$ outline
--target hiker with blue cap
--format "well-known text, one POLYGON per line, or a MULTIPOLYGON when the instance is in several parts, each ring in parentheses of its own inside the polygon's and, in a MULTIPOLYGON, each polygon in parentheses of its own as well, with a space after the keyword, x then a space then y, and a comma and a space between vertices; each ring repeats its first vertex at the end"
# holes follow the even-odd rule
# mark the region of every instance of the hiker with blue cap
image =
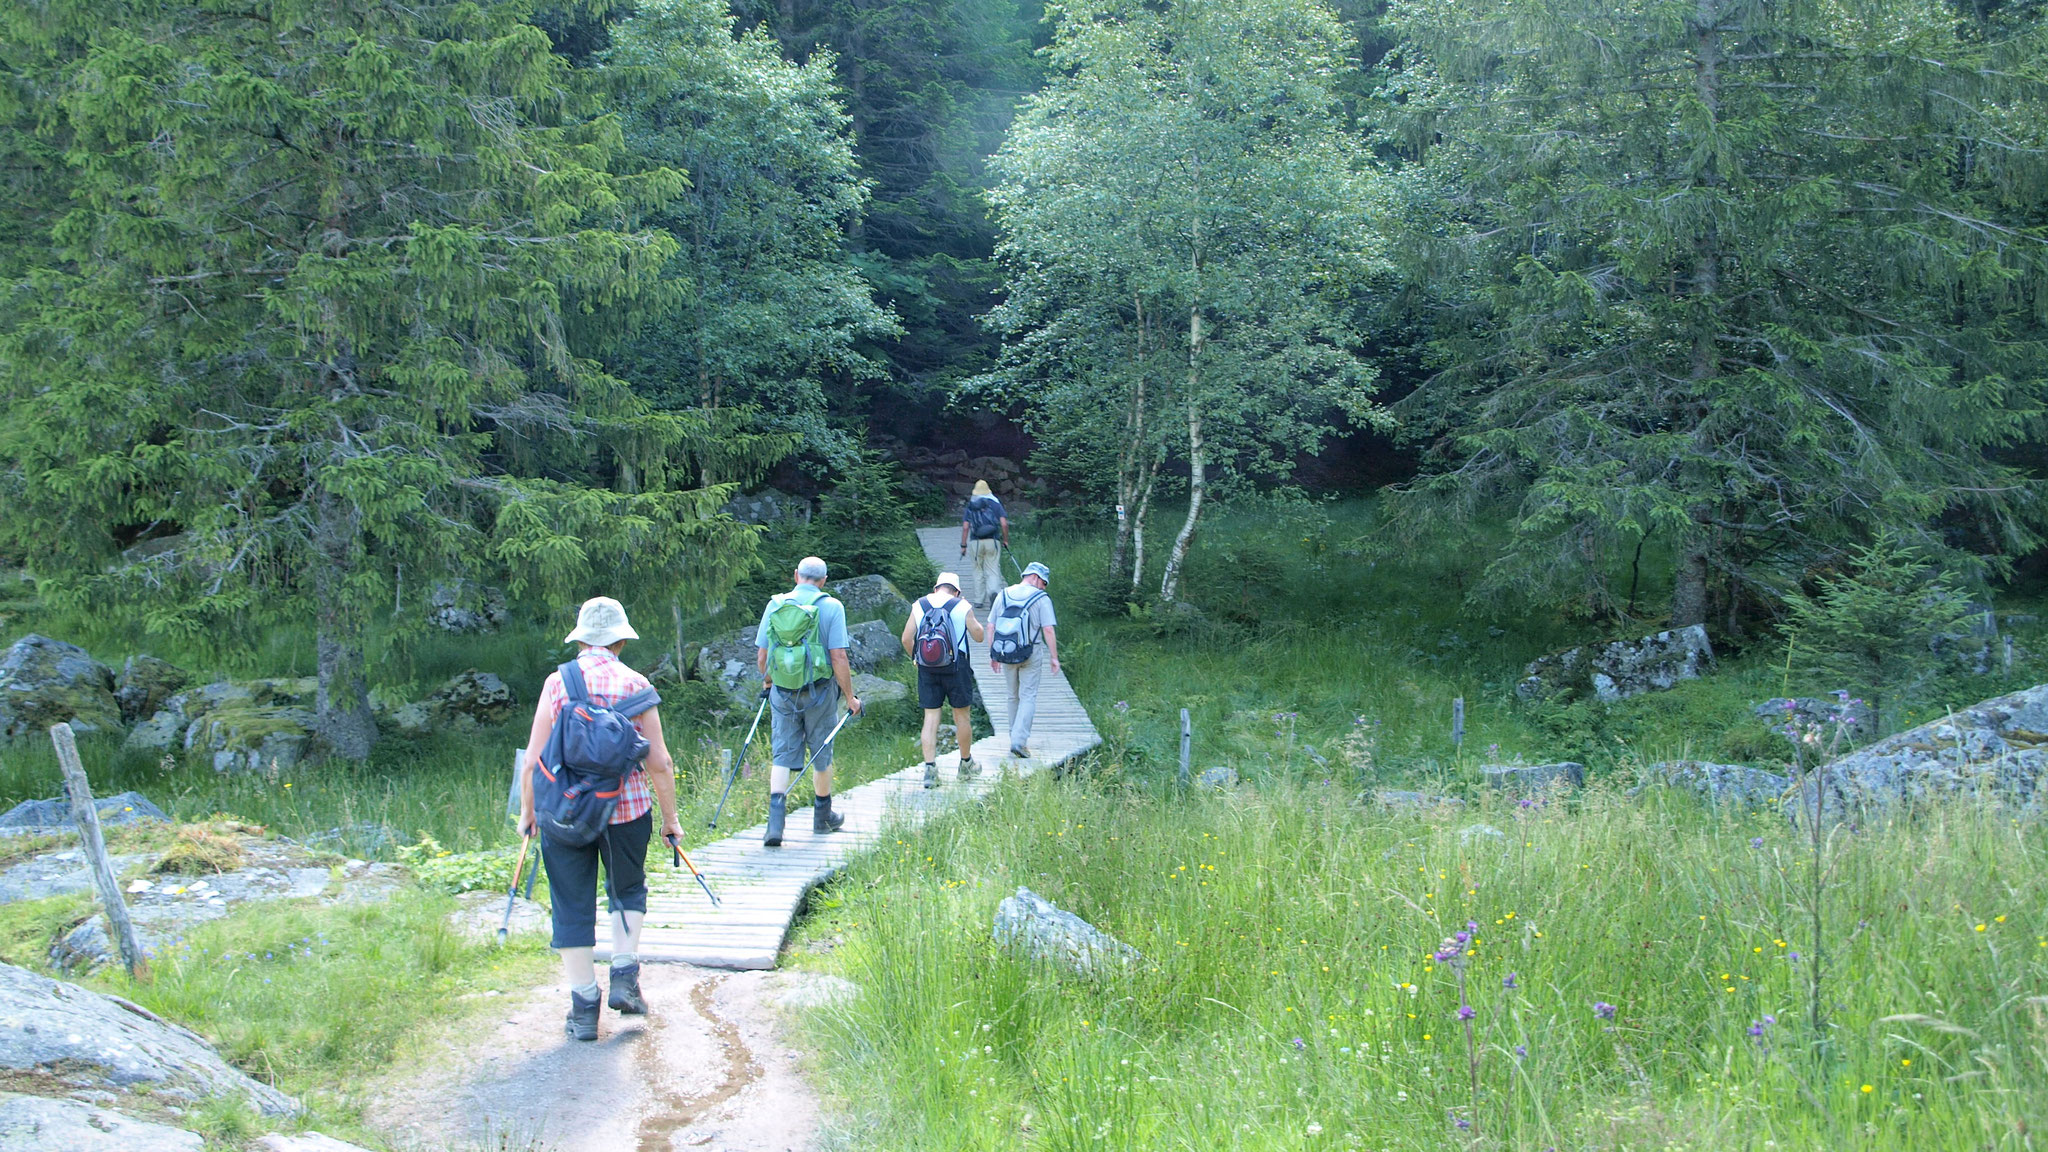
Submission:
POLYGON ((1047 666, 1056 674, 1062 670, 1057 651, 1055 610, 1048 592, 1050 570, 1040 562, 1026 565, 1019 583, 1005 588, 996 600, 989 628, 990 670, 1004 673, 1011 711, 1008 738, 1011 756, 1021 759, 1029 756, 1029 743, 1038 690, 1047 666))
POLYGON ((637 950, 647 910, 646 855, 653 832, 653 809, 657 800, 663 813, 662 835, 673 843, 680 838, 674 771, 656 707, 660 699, 647 678, 619 660, 626 640, 638 638, 618 600, 595 596, 580 607, 577 625, 563 642, 578 645, 578 655, 549 676, 542 687, 521 764, 519 831, 526 838, 540 833, 542 862, 548 878, 553 926, 552 946, 560 955, 572 995, 564 1030, 572 1040, 597 1039, 600 1003, 594 960, 597 885, 601 865, 611 922, 611 954, 607 1003, 623 1015, 645 1015, 637 950))

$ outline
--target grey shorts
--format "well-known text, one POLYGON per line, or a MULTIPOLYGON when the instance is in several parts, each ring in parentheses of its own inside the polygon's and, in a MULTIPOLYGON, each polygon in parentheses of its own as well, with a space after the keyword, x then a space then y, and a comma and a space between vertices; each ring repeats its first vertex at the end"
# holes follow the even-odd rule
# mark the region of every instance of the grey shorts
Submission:
POLYGON ((795 691, 771 687, 769 703, 772 718, 771 737, 772 761, 774 765, 794 770, 804 767, 807 748, 816 754, 810 765, 814 771, 830 769, 832 752, 830 745, 818 750, 839 719, 840 694, 834 681, 827 679, 795 691))

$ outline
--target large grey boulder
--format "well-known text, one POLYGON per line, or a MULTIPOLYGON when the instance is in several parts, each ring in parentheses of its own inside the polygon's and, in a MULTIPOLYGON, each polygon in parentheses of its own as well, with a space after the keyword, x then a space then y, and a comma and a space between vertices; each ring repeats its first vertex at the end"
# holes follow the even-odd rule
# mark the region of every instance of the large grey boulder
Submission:
MULTIPOLYGON (((90 862, 82 848, 70 848, 42 854, 14 864, 0 872, 0 904, 40 899, 77 892, 92 892, 95 884, 90 862)), ((151 858, 146 854, 116 854, 109 857, 117 875, 148 862, 151 858)))
POLYGON ((1824 744, 1834 741, 1838 727, 1848 744, 1860 744, 1876 734, 1876 718, 1869 703, 1843 693, 1835 696, 1790 698, 1774 698, 1753 706, 1752 713, 1789 741, 1797 742, 1797 734, 1809 730, 1818 731, 1824 744))
POLYGON ((1480 768, 1482 778, 1489 787, 1525 794, 1556 788, 1581 787, 1584 783, 1584 765, 1574 762, 1556 762, 1542 765, 1485 765, 1480 768))
POLYGON ((1714 661, 1711 646, 1703 625, 1665 631, 1633 641, 1618 641, 1582 646, 1537 659, 1525 668, 1525 678, 1516 685, 1516 696, 1526 701, 1556 700, 1588 695, 1604 701, 1615 701, 1647 692, 1668 689, 1682 681, 1697 678, 1714 661))
POLYGON ((215 770, 222 773, 249 772, 282 772, 295 766, 307 755, 312 743, 316 717, 311 709, 293 706, 238 704, 214 708, 188 726, 183 741, 185 749, 208 755, 215 770))
POLYGON ((161 1124, 139 1120, 98 1105, 75 1100, 26 1095, 0 1096, 0 1152, 202 1152, 206 1142, 199 1134, 161 1124))
POLYGON ((852 673, 851 679, 854 692, 862 699, 864 706, 891 703, 905 699, 909 696, 909 688, 902 683, 868 674, 869 673, 852 673))
POLYGON ((1818 768, 1800 782, 1798 797, 1788 807, 1788 815, 1795 820, 1813 811, 1817 797, 1826 821, 1895 805, 1914 805, 1961 797, 2006 803, 2029 817, 2043 815, 2042 779, 2048 772, 2048 684, 1988 700, 1929 723, 1876 742, 1818 768))
MULTIPOLYGON (((64 798, 23 801, 0 816, 0 832, 19 834, 26 832, 44 833, 56 831, 75 831, 69 800, 64 798)), ((133 790, 95 798, 94 807, 102 824, 125 824, 146 821, 168 822, 168 816, 147 799, 133 790)))
POLYGON ((311 1131, 297 1134, 273 1133, 260 1138, 252 1145, 252 1152, 369 1152, 362 1147, 316 1132, 311 1131))
POLYGON ((228 1066, 204 1040, 132 1003, 0 963, 0 1072, 22 1087, 42 1080, 59 1089, 81 1086, 117 1091, 146 1089, 158 1099, 196 1105, 216 1096, 237 1096, 268 1116, 294 1115, 301 1109, 296 1101, 228 1066))
POLYGON ((76 732, 119 731, 122 727, 121 711, 114 695, 114 672, 77 646, 32 633, 14 642, 0 657, 0 735, 11 739, 26 736, 46 738, 49 725, 68 721, 76 732))
POLYGON ((1221 790, 1225 791, 1236 788, 1240 781, 1239 775, 1235 769, 1229 766, 1216 766, 1205 769, 1196 776, 1194 783, 1196 787, 1203 790, 1221 790))
POLYGON ((893 622, 907 619, 912 602, 886 577, 879 575, 865 575, 831 583, 827 590, 842 602, 850 618, 876 617, 893 622))
POLYGON ((426 605, 427 622, 434 627, 452 633, 481 633, 495 631, 510 618, 504 591, 460 579, 435 583, 430 589, 426 605))
POLYGON ((758 669, 754 629, 744 629, 699 647, 696 657, 696 670, 698 677, 717 686, 729 697, 751 711, 757 702, 761 679, 758 669))
MULTIPOLYGON (((1714 806, 1765 806, 1779 802, 1791 787, 1791 777, 1745 766, 1720 764, 1694 760, 1657 762, 1648 766, 1645 773, 1649 781, 1673 789, 1687 791, 1714 806)), ((1642 792, 1640 787, 1632 791, 1632 795, 1642 792)))
POLYGON ((1126 966, 1143 958, 1139 952, 1071 913, 1063 910, 1023 886, 1013 895, 1002 900, 994 916, 993 937, 998 944, 1036 960, 1050 962, 1087 976, 1110 967, 1126 966))
POLYGON ((192 684, 194 678, 192 674, 166 661, 147 655, 135 655, 127 659, 115 682, 114 696, 124 723, 131 724, 146 720, 159 711, 172 695, 192 684))
POLYGON ((853 670, 871 672, 881 667, 907 659, 900 637, 900 629, 893 629, 883 622, 872 620, 853 625, 849 629, 848 661, 853 670))
POLYGON ((452 677, 432 693, 425 702, 436 719, 455 728, 470 728, 502 724, 512 717, 517 702, 510 688, 496 675, 471 668, 452 677))

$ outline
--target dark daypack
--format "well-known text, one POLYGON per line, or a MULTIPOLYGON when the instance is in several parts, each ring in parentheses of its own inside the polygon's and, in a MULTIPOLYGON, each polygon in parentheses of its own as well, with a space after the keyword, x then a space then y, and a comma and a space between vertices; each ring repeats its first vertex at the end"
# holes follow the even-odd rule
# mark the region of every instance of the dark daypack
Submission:
POLYGON ((650 687, 606 707, 592 702, 579 664, 573 660, 558 667, 566 695, 533 778, 536 824, 543 835, 566 847, 579 847, 597 840, 609 824, 623 788, 623 779, 646 756, 650 746, 631 718, 659 704, 659 695, 650 687))
POLYGON ((921 614, 913 639, 913 657, 917 665, 930 668, 952 668, 959 655, 953 634, 952 607, 958 600, 949 600, 944 606, 935 604, 927 596, 918 602, 921 614))
POLYGON ((1035 590, 1021 601, 1014 600, 1006 591, 993 623, 990 639, 990 657, 999 663, 1020 664, 1031 659, 1037 638, 1037 631, 1029 627, 1030 610, 1037 600, 1045 596, 1044 592, 1035 590))
POLYGON ((965 517, 970 527, 971 537, 975 539, 990 539, 999 536, 1004 511, 1000 503, 991 497, 974 497, 967 503, 965 517))

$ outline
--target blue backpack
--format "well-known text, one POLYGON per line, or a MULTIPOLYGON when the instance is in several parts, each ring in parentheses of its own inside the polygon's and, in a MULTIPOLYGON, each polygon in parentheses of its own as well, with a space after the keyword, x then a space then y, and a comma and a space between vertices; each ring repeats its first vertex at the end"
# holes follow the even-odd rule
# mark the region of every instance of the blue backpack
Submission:
POLYGON ((994 497, 976 496, 967 503, 964 518, 970 525, 971 537, 975 539, 994 539, 1000 534, 1004 508, 994 497))
POLYGON ((566 696, 533 779, 536 824, 544 836, 566 847, 580 847, 594 842, 607 829, 623 788, 623 779, 647 754, 650 746, 631 718, 659 704, 659 695, 650 687, 606 707, 592 702, 579 664, 573 660, 558 666, 566 696))

